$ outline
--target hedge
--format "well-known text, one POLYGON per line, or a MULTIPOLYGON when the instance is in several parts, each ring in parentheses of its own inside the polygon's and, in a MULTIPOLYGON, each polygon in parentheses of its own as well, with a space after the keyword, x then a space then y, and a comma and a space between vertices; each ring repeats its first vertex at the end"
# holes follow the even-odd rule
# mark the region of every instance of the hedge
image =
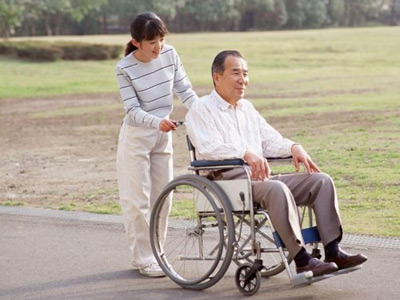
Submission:
POLYGON ((119 45, 113 45, 95 44, 71 42, 56 42, 56 43, 40 41, 36 42, 31 41, 15 42, 0 42, 0 54, 15 54, 18 58, 40 61, 54 61, 59 59, 68 60, 105 60, 118 58, 122 53, 123 47, 119 45))

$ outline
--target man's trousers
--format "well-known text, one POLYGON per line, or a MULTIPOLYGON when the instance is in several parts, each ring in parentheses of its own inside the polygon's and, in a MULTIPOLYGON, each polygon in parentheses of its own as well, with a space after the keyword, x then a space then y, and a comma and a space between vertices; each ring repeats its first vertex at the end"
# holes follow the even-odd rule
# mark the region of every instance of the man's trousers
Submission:
MULTIPOLYGON (((324 173, 295 173, 291 174, 272 176, 264 182, 260 181, 252 181, 253 201, 258 203, 269 212, 272 223, 289 252, 293 258, 300 250, 304 243, 301 233, 300 220, 298 206, 302 205, 311 207, 314 211, 318 230, 323 244, 326 245, 337 238, 339 242, 342 235, 342 228, 337 199, 335 186, 331 177, 324 173)), ((247 178, 243 169, 238 168, 222 173, 219 179, 225 180, 243 178, 247 178)))

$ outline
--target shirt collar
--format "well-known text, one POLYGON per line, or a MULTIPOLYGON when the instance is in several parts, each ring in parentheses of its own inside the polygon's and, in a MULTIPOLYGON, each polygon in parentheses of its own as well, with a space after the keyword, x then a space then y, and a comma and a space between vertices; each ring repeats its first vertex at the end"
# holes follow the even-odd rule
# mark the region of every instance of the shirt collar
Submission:
MULTIPOLYGON (((212 92, 212 94, 216 100, 216 102, 218 106, 221 110, 226 110, 230 108, 233 108, 233 106, 222 98, 215 89, 212 92)), ((239 109, 241 109, 243 105, 242 100, 244 99, 240 99, 237 103, 237 106, 235 106, 239 109)))

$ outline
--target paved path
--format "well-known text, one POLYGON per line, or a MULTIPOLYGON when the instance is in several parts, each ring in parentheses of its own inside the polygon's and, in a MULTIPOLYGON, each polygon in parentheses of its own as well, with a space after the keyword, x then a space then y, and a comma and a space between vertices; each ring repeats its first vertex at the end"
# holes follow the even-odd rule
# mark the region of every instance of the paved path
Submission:
MULTIPOLYGON (((169 278, 152 279, 141 276, 138 272, 129 269, 129 256, 120 216, 103 216, 81 213, 74 213, 33 209, 0 207, 0 299, 143 299, 147 300, 156 299, 239 299, 243 298, 236 288, 233 277, 235 269, 234 263, 224 278, 211 288, 201 292, 185 290, 177 286, 169 278)), ((302 299, 400 299, 400 249, 396 246, 399 240, 389 240, 389 247, 381 248, 376 246, 370 247, 348 243, 345 249, 351 252, 362 252, 369 256, 369 260, 362 269, 350 274, 339 276, 304 287, 292 288, 285 273, 270 279, 263 279, 260 291, 250 299, 302 299)))

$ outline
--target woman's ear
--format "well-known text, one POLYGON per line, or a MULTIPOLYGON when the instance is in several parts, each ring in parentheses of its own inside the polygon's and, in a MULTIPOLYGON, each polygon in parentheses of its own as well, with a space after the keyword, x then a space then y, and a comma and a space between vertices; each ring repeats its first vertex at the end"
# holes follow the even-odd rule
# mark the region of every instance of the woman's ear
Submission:
POLYGON ((131 42, 135 47, 139 49, 140 48, 140 44, 136 39, 132 38, 131 41, 131 42))

